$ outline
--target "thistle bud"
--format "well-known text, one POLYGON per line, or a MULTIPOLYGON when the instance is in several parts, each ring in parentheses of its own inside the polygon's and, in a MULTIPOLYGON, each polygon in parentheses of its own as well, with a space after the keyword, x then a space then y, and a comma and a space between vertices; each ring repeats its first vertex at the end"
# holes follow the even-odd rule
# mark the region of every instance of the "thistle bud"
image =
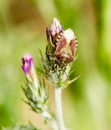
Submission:
POLYGON ((49 43, 47 46, 46 52, 46 56, 49 58, 46 58, 50 61, 54 61, 53 64, 57 64, 62 67, 67 64, 73 61, 74 61, 75 55, 77 44, 77 40, 73 31, 71 30, 73 29, 69 29, 63 30, 62 26, 60 24, 59 19, 58 21, 55 17, 52 23, 49 27, 46 28, 46 31, 47 39, 49 43))
POLYGON ((29 54, 25 54, 22 59, 22 70, 23 70, 25 74, 27 79, 28 79, 28 81, 32 83, 37 87, 38 86, 37 77, 34 65, 33 59, 31 55, 29 54))

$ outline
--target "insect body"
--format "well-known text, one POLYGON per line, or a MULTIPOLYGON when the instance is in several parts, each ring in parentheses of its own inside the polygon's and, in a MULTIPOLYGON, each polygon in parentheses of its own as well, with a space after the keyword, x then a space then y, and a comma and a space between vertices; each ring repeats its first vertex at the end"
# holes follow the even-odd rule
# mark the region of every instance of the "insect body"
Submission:
POLYGON ((56 47, 54 55, 56 56, 58 60, 63 60, 65 62, 69 62, 73 61, 75 54, 75 53, 77 46, 77 40, 72 30, 70 29, 65 30, 64 32, 60 33, 61 34, 57 37, 56 42, 56 47))

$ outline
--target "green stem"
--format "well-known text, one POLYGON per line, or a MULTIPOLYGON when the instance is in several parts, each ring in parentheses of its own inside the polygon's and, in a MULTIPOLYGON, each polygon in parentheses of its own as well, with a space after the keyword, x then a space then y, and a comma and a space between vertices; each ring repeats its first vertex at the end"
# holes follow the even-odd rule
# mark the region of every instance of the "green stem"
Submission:
POLYGON ((62 99, 61 101, 62 95, 62 88, 55 88, 55 98, 56 112, 56 116, 59 129, 60 130, 66 130, 64 123, 62 109, 62 99))
POLYGON ((49 112, 45 111, 42 113, 42 114, 45 119, 48 119, 49 123, 53 130, 58 130, 58 128, 57 124, 55 120, 49 112))

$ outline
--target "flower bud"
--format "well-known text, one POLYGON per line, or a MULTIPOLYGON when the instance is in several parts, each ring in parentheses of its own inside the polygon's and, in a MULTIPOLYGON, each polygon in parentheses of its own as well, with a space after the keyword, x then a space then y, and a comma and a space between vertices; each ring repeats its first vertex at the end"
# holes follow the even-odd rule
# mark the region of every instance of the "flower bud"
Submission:
POLYGON ((32 56, 29 54, 25 54, 22 59, 22 69, 24 72, 29 82, 30 81, 32 83, 37 87, 37 75, 36 74, 34 65, 32 56))
POLYGON ((62 64, 66 63, 66 64, 74 60, 75 56, 76 49, 77 45, 77 41, 73 31, 72 30, 72 29, 63 30, 63 28, 61 26, 59 21, 55 18, 54 19, 51 25, 48 27, 46 29, 47 41, 48 39, 49 44, 47 45, 46 54, 49 60, 55 60, 57 64, 61 65, 62 67, 62 64))
POLYGON ((58 35, 62 34, 63 29, 60 24, 59 20, 56 18, 54 18, 52 24, 48 27, 46 29, 46 33, 48 42, 54 47, 56 43, 56 38, 57 40, 58 35))

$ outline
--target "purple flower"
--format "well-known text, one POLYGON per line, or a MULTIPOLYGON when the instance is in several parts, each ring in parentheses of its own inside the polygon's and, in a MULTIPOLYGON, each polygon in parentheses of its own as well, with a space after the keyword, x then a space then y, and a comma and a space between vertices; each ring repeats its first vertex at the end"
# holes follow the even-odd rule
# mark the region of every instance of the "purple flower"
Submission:
POLYGON ((37 85, 37 78, 34 65, 33 59, 31 55, 29 54, 25 54, 22 59, 22 69, 24 72, 28 80, 35 85, 37 85))
POLYGON ((62 26, 60 24, 59 20, 56 18, 54 18, 52 24, 48 27, 46 29, 46 33, 48 42, 54 47, 55 46, 57 37, 61 34, 62 34, 63 30, 62 26))
POLYGON ((25 54, 22 59, 22 68, 23 70, 26 75, 29 73, 30 73, 31 70, 34 65, 33 62, 33 60, 30 54, 25 54))

